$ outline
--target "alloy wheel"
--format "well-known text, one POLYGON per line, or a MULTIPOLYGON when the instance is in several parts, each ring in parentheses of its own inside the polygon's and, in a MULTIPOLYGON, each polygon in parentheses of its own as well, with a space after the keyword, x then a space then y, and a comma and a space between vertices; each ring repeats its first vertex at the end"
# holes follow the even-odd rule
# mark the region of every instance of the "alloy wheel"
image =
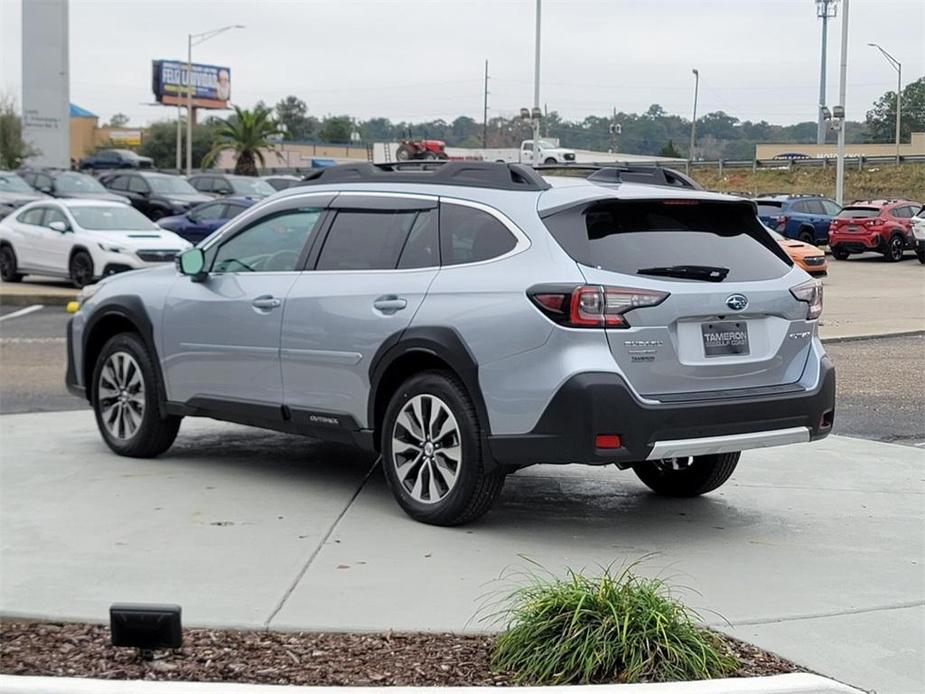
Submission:
POLYGON ((889 251, 891 259, 895 261, 901 260, 903 256, 903 243, 900 237, 895 236, 891 239, 889 251))
POLYGON ((142 423, 145 411, 145 388, 140 366, 133 356, 120 350, 109 356, 101 371, 97 391, 97 399, 101 420, 107 431, 112 437, 122 440, 130 439, 135 435, 142 423))
POLYGON ((431 504, 441 501, 449 494, 458 480, 462 456, 461 438, 457 420, 446 403, 435 395, 421 394, 411 398, 400 410, 392 430, 391 452, 392 462, 399 481, 411 498, 420 503, 431 504))

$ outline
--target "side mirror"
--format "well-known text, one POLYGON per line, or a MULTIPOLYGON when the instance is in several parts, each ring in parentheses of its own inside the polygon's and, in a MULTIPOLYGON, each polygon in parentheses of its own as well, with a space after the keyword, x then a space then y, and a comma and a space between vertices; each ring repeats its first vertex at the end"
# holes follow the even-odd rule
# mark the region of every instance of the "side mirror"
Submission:
POLYGON ((53 190, 51 186, 47 185, 41 185, 37 187, 39 191, 47 194, 51 194, 53 190))
POLYGON ((202 282, 207 276, 205 269, 205 256, 201 249, 194 247, 183 252, 178 255, 176 261, 177 268, 181 274, 188 276, 195 282, 202 282))
POLYGON ((61 233, 65 233, 70 231, 70 227, 66 222, 60 221, 54 221, 49 224, 49 228, 57 232, 61 233))

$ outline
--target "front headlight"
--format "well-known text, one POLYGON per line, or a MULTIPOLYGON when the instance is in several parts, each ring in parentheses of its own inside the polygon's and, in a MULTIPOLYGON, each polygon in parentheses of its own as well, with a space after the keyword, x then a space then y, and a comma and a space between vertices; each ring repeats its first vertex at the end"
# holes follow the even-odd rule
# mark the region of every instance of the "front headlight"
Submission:
POLYGON ((90 299, 96 292, 98 288, 98 284, 91 284, 83 287, 77 296, 78 305, 82 307, 86 301, 90 299))
POLYGON ((821 283, 816 280, 810 280, 791 288, 790 292, 797 300, 808 304, 807 317, 808 320, 818 319, 822 312, 823 308, 823 287, 821 283))
POLYGON ((126 248, 118 245, 112 244, 102 243, 98 243, 99 248, 104 251, 114 253, 122 253, 126 252, 126 248))

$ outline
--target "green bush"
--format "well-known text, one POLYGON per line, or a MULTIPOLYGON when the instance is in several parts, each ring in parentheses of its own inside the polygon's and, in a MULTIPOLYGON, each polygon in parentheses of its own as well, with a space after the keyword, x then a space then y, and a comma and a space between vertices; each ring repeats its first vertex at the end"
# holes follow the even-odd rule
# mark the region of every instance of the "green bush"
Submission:
POLYGON ((493 647, 492 664, 497 671, 512 672, 518 682, 542 685, 619 682, 678 681, 726 676, 737 670, 738 664, 715 635, 703 627, 699 616, 672 596, 665 581, 633 575, 632 566, 615 574, 608 568, 598 577, 589 577, 571 570, 566 578, 541 578, 529 574, 526 585, 509 594, 506 608, 496 616, 506 626, 493 647))

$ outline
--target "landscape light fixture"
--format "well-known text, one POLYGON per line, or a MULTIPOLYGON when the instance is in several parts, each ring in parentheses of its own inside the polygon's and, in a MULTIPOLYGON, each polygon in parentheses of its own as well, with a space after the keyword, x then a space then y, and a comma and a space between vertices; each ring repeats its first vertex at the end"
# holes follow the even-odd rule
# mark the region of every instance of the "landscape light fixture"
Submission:
POLYGON ((182 647, 181 609, 180 605, 159 604, 117 603, 110 606, 110 619, 111 641, 112 646, 135 648, 143 659, 148 660, 152 659, 154 650, 163 649, 176 649, 182 647))

